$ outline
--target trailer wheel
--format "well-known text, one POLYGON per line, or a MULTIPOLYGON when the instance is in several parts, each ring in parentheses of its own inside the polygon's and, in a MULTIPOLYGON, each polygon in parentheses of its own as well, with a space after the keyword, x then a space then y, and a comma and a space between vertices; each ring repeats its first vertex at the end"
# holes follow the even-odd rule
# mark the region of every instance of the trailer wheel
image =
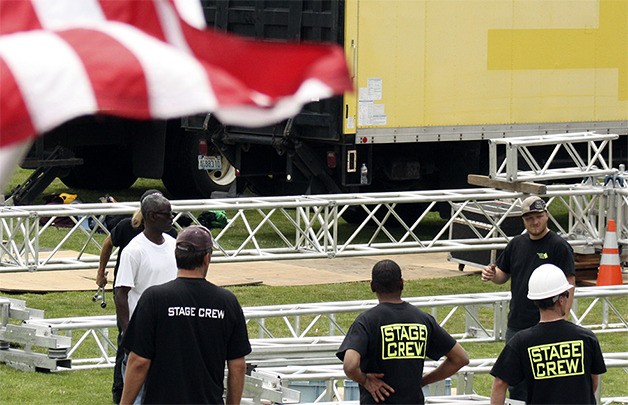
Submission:
POLYGON ((205 140, 210 153, 216 153, 215 146, 207 139, 205 134, 198 132, 188 132, 180 128, 174 128, 174 124, 169 124, 164 175, 162 179, 169 192, 176 198, 210 198, 213 191, 228 191, 236 177, 236 170, 226 158, 221 155, 222 170, 198 170, 199 140, 205 140))
POLYGON ((133 173, 132 161, 129 149, 115 146, 84 146, 72 148, 75 156, 83 159, 83 165, 72 168, 66 176, 61 177, 61 181, 67 186, 71 188, 80 188, 90 190, 117 190, 126 189, 133 185, 137 178, 133 173))
POLYGON ((198 162, 197 158, 194 160, 195 166, 191 171, 191 176, 196 186, 196 188, 201 198, 210 198, 213 191, 228 191, 232 184, 236 179, 236 170, 226 158, 221 154, 222 170, 198 170, 197 166, 198 162))

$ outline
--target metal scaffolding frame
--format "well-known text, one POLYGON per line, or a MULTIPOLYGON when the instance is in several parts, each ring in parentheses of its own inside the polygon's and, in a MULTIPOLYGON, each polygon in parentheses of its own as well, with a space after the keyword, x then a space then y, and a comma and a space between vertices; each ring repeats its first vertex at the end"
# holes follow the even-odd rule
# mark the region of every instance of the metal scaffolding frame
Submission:
MULTIPOLYGON (((450 252, 499 249, 504 247, 510 237, 501 227, 508 217, 518 215, 520 204, 526 194, 486 188, 448 190, 248 198, 171 201, 178 218, 188 216, 197 223, 196 214, 209 210, 226 210, 230 218, 229 223, 214 236, 220 247, 214 251, 213 262, 233 262, 267 260, 346 257, 354 256, 433 252, 450 252), (451 212, 451 217, 436 231, 431 211, 451 212), (454 226, 468 228, 472 236, 464 239, 452 237, 454 226), (507 207, 497 215, 485 209, 492 201, 507 207), (350 215, 358 224, 339 227, 341 217, 350 215), (473 220, 466 214, 473 212, 473 220), (430 224, 430 232, 423 231, 430 224)), ((612 168, 612 142, 619 135, 583 132, 564 134, 550 134, 489 140, 489 177, 502 183, 578 178, 584 179, 581 184, 544 186, 550 210, 568 212, 568 221, 566 225, 551 217, 552 226, 576 248, 588 253, 602 245, 607 219, 617 219, 619 245, 626 244, 628 237, 627 214, 628 190, 622 164, 619 169, 612 168), (574 167, 555 167, 560 151, 565 151, 574 167), (583 142, 587 148, 576 148, 583 142)), ((36 206, 0 206, 0 272, 33 271, 97 268, 103 235, 108 233, 103 221, 106 215, 129 215, 138 209, 139 203, 107 203, 103 204, 71 204, 36 206), (70 218, 74 226, 68 230, 54 231, 54 222, 61 217, 70 218), (77 239, 82 247, 77 251, 67 251, 68 243, 77 239)), ((114 263, 117 253, 116 249, 109 262, 114 263)))
MULTIPOLYGON (((244 313, 252 339, 253 351, 250 358, 269 365, 303 364, 320 364, 333 356, 351 321, 360 313, 376 305, 377 300, 364 300, 251 307, 244 307, 244 313)), ((72 358, 72 370, 113 367, 116 348, 115 338, 108 335, 117 329, 115 315, 44 319, 42 311, 28 309, 23 301, 0 297, 0 308, 8 308, 2 311, 13 318, 22 320, 22 325, 9 325, 5 318, 0 324, 0 341, 12 341, 46 347, 54 358, 72 358)), ((433 315, 440 325, 461 342, 487 342, 503 340, 505 336, 507 308, 511 296, 508 292, 470 294, 403 298, 409 303, 433 315)), ((605 287, 577 287, 571 317, 574 323, 599 333, 628 332, 628 319, 613 305, 613 300, 628 296, 628 286, 609 286, 605 287)))
MULTIPOLYGON (((252 376, 270 382, 275 385, 279 385, 289 387, 293 382, 314 381, 324 383, 319 390, 317 399, 312 403, 322 403, 342 397, 339 390, 339 383, 344 383, 347 379, 342 368, 342 364, 338 360, 336 363, 315 365, 270 367, 264 366, 253 369, 252 376)), ((473 388, 473 380, 475 375, 489 373, 496 360, 497 359, 471 359, 469 365, 462 368, 452 378, 456 383, 456 395, 471 395, 476 394, 473 388)), ((628 368, 628 351, 619 353, 603 353, 607 368, 628 368)), ((445 381, 440 382, 427 387, 430 395, 445 395, 445 381)), ((436 368, 441 361, 425 361, 425 372, 436 368)), ((628 397, 619 398, 602 398, 601 403, 610 403, 626 401, 628 397)), ((342 401, 336 401, 340 403, 349 403, 342 401)))
MULTIPOLYGON (((214 263, 271 260, 343 257, 392 254, 493 250, 503 248, 510 238, 501 226, 509 217, 518 216, 520 204, 525 194, 485 188, 451 190, 277 197, 171 201, 172 207, 178 217, 189 215, 196 224, 198 213, 209 210, 225 210, 231 219, 225 228, 214 231, 218 247, 211 258, 214 263), (340 218, 348 211, 362 213, 363 217, 359 224, 339 226, 340 218), (438 203, 449 207, 452 217, 441 222, 433 220, 438 203), (473 237, 457 239, 451 237, 453 225, 469 229, 473 237), (484 207, 490 202, 497 202, 508 208, 497 216, 484 207), (398 213, 410 205, 416 214, 410 219, 398 213), (431 226, 430 236, 425 236, 424 226, 431 226)), ((103 224, 105 215, 132 214, 138 207, 137 203, 108 203, 104 204, 73 204, 0 208, 0 272, 63 270, 97 268, 101 241, 107 232, 103 224), (73 227, 54 232, 53 222, 59 217, 69 217, 75 222, 73 227), (77 251, 67 251, 68 241, 78 239, 82 247, 77 251), (87 228, 86 223, 91 223, 94 228, 87 228)), ((551 225, 577 249, 588 252, 601 247, 607 218, 617 219, 618 244, 628 243, 628 226, 625 212, 628 201, 628 187, 614 188, 596 182, 570 185, 549 186, 545 195, 549 208, 568 213, 568 224, 563 224, 550 215, 551 225)), ((112 256, 110 264, 115 261, 117 249, 112 256)))
MULTIPOLYGON (((377 300, 364 300, 251 307, 244 307, 244 315, 251 330, 257 329, 258 335, 267 337, 251 339, 253 351, 246 359, 255 369, 245 383, 245 396, 252 397, 254 402, 262 397, 275 402, 298 403, 299 382, 312 381, 323 386, 314 403, 340 398, 338 384, 345 379, 342 367, 335 354, 342 340, 346 327, 355 316, 377 304, 377 300), (326 332, 330 336, 314 336, 326 332)), ((25 301, 0 297, 0 361, 23 371, 47 370, 52 371, 89 369, 114 367, 116 347, 108 333, 116 333, 116 321, 114 315, 45 319, 43 311, 26 307, 25 301), (48 349, 48 354, 33 351, 33 345, 48 349), (10 342, 25 346, 23 350, 8 347, 10 342), (21 325, 10 323, 9 318, 22 321, 21 325), (74 332, 79 332, 80 336, 74 342, 74 332)), ((510 297, 510 292, 472 294, 406 298, 408 302, 430 313, 461 342, 503 340, 505 334, 506 310, 510 297), (464 330, 459 332, 460 325, 464 325, 464 330)), ((613 304, 613 300, 628 297, 628 286, 610 286, 606 287, 577 287, 571 314, 573 322, 599 333, 628 332, 628 320, 613 304)), ((457 394, 473 395, 473 377, 477 374, 488 373, 494 359, 474 359, 470 365, 460 370, 455 377, 457 394)), ((607 367, 628 367, 628 352, 604 354, 607 367)), ((443 395, 447 393, 444 381, 429 387, 430 395, 443 395)), ((622 398, 603 398, 602 403, 622 402, 622 398)), ((426 367, 435 367, 438 362, 427 362, 426 367)))
MULTIPOLYGON (((469 405, 490 405, 490 397, 472 394, 470 395, 463 395, 429 396, 425 397, 425 404, 469 405)), ((628 404, 628 396, 621 397, 607 397, 601 398, 598 402, 599 405, 623 404, 628 404)), ((317 402, 316 405, 359 405, 359 400, 342 401, 321 402, 317 402)), ((507 398, 505 401, 505 405, 522 405, 523 402, 515 400, 511 400, 507 398)), ((308 403, 299 402, 304 405, 308 405, 308 403)))
POLYGON ((577 132, 579 133, 549 134, 534 136, 510 138, 498 138, 489 140, 489 178, 508 182, 521 181, 541 181, 580 177, 585 173, 589 176, 601 176, 612 175, 614 171, 612 163, 612 141, 618 139, 618 134, 598 134, 594 132, 577 132), (568 159, 572 167, 556 168, 554 164, 559 156, 568 159), (575 144, 586 144, 586 156, 582 156, 578 151, 575 144), (542 149, 547 149, 551 147, 550 151, 542 153, 542 149), (505 156, 503 160, 499 163, 499 156, 505 156), (558 155, 561 151, 566 153, 558 155))
MULTIPOLYGON (((274 319, 275 328, 284 327, 283 333, 298 337, 276 337, 251 339, 253 351, 246 360, 255 367, 250 375, 246 377, 244 395, 254 403, 260 403, 262 398, 273 403, 303 403, 297 390, 318 389, 314 403, 336 399, 336 403, 352 403, 337 399, 341 398, 339 384, 341 380, 346 394, 353 383, 346 380, 342 367, 335 354, 342 340, 343 335, 302 337, 315 330, 319 322, 326 319, 329 323, 329 333, 343 332, 339 318, 344 314, 351 314, 351 319, 358 313, 376 305, 376 300, 354 301, 254 307, 243 308, 248 324, 255 323, 262 334, 272 335, 270 331, 274 319), (305 329, 301 329, 302 321, 306 321, 305 329), (299 386, 307 380, 306 387, 299 386)), ((63 368, 73 370, 113 367, 115 360, 115 345, 109 337, 110 329, 115 332, 116 324, 114 316, 44 319, 43 311, 27 308, 24 301, 0 297, 0 361, 25 371, 44 370, 58 371, 63 368), (100 357, 79 359, 79 353, 84 354, 90 338, 100 357), (48 348, 48 355, 31 351, 33 345, 48 348), (8 348, 8 341, 24 344, 25 350, 8 348), (22 320, 22 325, 9 324, 7 317, 22 320), (71 345, 74 330, 81 332, 79 339, 71 345)), ((452 328, 453 313, 461 308, 465 315, 467 333, 459 334, 459 341, 499 340, 504 337, 505 324, 498 326, 502 333, 494 333, 490 339, 477 339, 477 332, 472 331, 484 315, 477 310, 486 307, 504 315, 510 293, 492 293, 454 296, 418 297, 406 299, 413 304, 431 312, 445 328, 452 328), (448 313, 443 317, 437 317, 441 308, 448 313)), ((572 318, 575 323, 591 328, 598 333, 628 331, 628 323, 610 299, 628 296, 628 287, 624 286, 580 288, 576 289, 572 318), (587 308, 578 315, 579 301, 588 298, 587 308), (596 318, 592 323, 584 324, 587 318, 596 318)), ((453 378, 456 382, 456 402, 485 403, 486 398, 474 395, 473 384, 474 375, 488 373, 495 359, 472 359, 471 364, 461 369, 453 378)), ((607 367, 628 367, 628 353, 604 353, 607 367)), ((427 387, 429 395, 444 395, 448 393, 446 382, 440 382, 427 387)), ((452 398, 433 396, 426 403, 452 402, 452 398)), ((608 404, 625 402, 625 398, 602 398, 601 403, 608 404)), ((426 362, 426 368, 436 367, 438 362, 426 362)))

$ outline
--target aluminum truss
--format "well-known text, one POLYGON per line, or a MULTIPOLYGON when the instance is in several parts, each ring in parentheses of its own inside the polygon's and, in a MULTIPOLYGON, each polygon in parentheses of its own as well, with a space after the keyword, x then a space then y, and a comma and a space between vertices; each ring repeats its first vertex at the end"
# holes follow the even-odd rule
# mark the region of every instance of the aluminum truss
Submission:
MULTIPOLYGON (((225 210, 230 218, 228 225, 213 235, 220 246, 214 252, 212 262, 235 262, 269 260, 342 257, 393 254, 490 250, 503 248, 510 238, 501 227, 506 219, 517 215, 524 194, 486 188, 474 189, 381 193, 175 201, 171 203, 178 216, 190 215, 195 223, 198 213, 208 210, 225 210), (340 224, 340 219, 347 211, 362 212, 363 220, 356 225, 340 224), (434 212, 438 204, 445 204, 451 211, 451 217, 446 221, 435 220, 434 212), (473 237, 456 239, 451 237, 453 225, 469 228, 473 237), (498 202, 507 207, 498 217, 484 207, 491 202, 498 202), (401 208, 410 205, 416 214, 410 219, 399 214, 401 208), (470 219, 469 212, 475 213, 474 219, 470 219)), ((113 204, 80 204, 10 207, 0 207, 0 272, 61 270, 97 268, 101 242, 107 232, 103 224, 104 215, 132 214, 138 207, 138 203, 117 203, 113 204), (52 224, 58 217, 71 217, 75 224, 73 228, 57 230, 52 224), (81 249, 68 252, 67 247, 71 240, 80 241, 81 249)), ((607 218, 619 218, 618 237, 621 244, 628 241, 628 225, 624 219, 628 199, 623 188, 616 189, 601 185, 596 181, 573 185, 548 186, 547 199, 550 208, 568 213, 568 224, 563 224, 551 216, 552 226, 576 248, 590 251, 601 246, 607 218)), ((109 263, 115 262, 116 250, 109 263)))
MULTIPOLYGON (((336 361, 335 363, 315 365, 272 367, 257 367, 251 375, 263 380, 274 381, 275 384, 287 386, 295 382, 311 381, 324 382, 324 387, 319 394, 314 403, 321 403, 334 400, 336 398, 341 398, 339 387, 339 382, 345 382, 346 378, 340 362, 336 361)), ((496 359, 471 359, 469 364, 458 371, 451 379, 456 381, 456 394, 461 395, 471 395, 475 394, 473 387, 473 379, 475 375, 489 373, 496 359)), ((604 358, 607 368, 628 368, 628 351, 619 353, 604 353, 604 358)), ((431 395, 444 395, 444 382, 428 387, 431 395)), ((602 398, 601 403, 612 403, 625 401, 625 398, 602 398)), ((438 366, 439 361, 425 361, 426 372, 438 366)), ((451 400, 444 403, 452 403, 451 400)))
POLYGON ((613 174, 611 141, 619 138, 617 134, 597 134, 593 132, 579 132, 581 133, 553 134, 513 138, 498 138, 489 140, 489 178, 508 182, 519 181, 540 181, 580 177, 584 172, 589 176, 604 176, 613 174), (554 164, 558 156, 567 157, 572 165, 558 170, 554 164), (587 153, 583 157, 577 150, 575 144, 586 144, 587 153), (506 156, 503 160, 499 162, 499 156, 506 156))
MULTIPOLYGON (((251 339, 253 351, 247 358, 248 362, 255 365, 255 370, 245 384, 245 391, 257 404, 262 397, 275 402, 296 403, 298 397, 290 383, 306 381, 325 384, 316 402, 339 398, 338 382, 346 380, 335 354, 342 340, 345 329, 355 315, 376 305, 376 300, 354 301, 251 307, 244 308, 244 313, 251 330, 266 338, 251 339), (312 336, 326 332, 331 336, 312 336)), ((43 311, 27 308, 24 301, 0 297, 0 360, 23 371, 70 369, 74 370, 113 367, 115 359, 115 345, 109 337, 109 331, 116 328, 115 316, 101 316, 45 319, 43 311), (32 346, 48 347, 48 355, 33 352, 32 346), (25 346, 24 350, 8 348, 8 342, 19 343, 25 346), (23 321, 21 325, 9 324, 9 318, 23 321), (99 354, 91 358, 79 357, 87 352, 99 354), (72 345, 74 332, 81 334, 72 345)), ((452 334, 460 341, 496 341, 504 338, 506 309, 510 297, 510 293, 489 293, 454 296, 416 297, 406 299, 412 304, 432 313, 443 327, 456 331, 456 325, 464 324, 464 331, 452 334), (465 322, 458 322, 463 316, 465 322)), ((628 287, 623 286, 576 288, 572 317, 574 323, 587 327, 599 333, 628 331, 628 322, 613 304, 613 299, 624 299, 628 294, 628 287), (581 306, 587 308, 579 312, 581 306)), ((476 359, 455 376, 458 394, 473 394, 473 375, 488 372, 494 359, 476 359)), ((605 353, 607 367, 628 367, 628 353, 605 353)), ((431 395, 446 393, 442 382, 429 387, 431 395)), ((605 398, 602 403, 621 402, 621 398, 605 398)), ((435 367, 438 362, 430 362, 426 367, 435 367)))
MULTIPOLYGON (((252 338, 254 351, 250 357, 261 364, 274 365, 284 365, 293 363, 301 365, 326 363, 332 358, 348 326, 356 315, 376 305, 376 300, 365 300, 252 307, 244 307, 244 313, 252 338)), ((11 326, 16 331, 21 328, 28 333, 32 343, 36 337, 61 337, 60 343, 53 346, 64 351, 68 358, 72 358, 72 370, 113 367, 116 344, 109 336, 110 330, 116 331, 115 315, 45 319, 41 313, 26 318, 26 312, 19 312, 24 324, 11 326)), ((507 308, 511 293, 500 292, 442 296, 404 298, 410 303, 433 315, 442 326, 461 342, 486 342, 503 340, 505 334, 507 308)), ((607 287, 577 287, 571 316, 574 323, 599 333, 628 332, 628 320, 616 307, 614 300, 626 299, 628 295, 628 286, 611 286, 607 287)), ((8 323, 5 319, 0 327, 0 341, 7 340, 11 335, 3 335, 3 327, 8 323)), ((15 307, 25 308, 24 302, 15 304, 15 300, 7 300, 15 307)))
POLYGON ((71 337, 62 335, 48 329, 43 330, 25 325, 25 323, 43 319, 44 312, 40 310, 26 307, 25 301, 0 297, 0 361, 23 371, 50 370, 57 370, 61 368, 71 368, 71 360, 67 357, 68 350, 72 344, 71 337), (48 354, 34 351, 33 346, 46 349, 48 354), (10 343, 22 345, 25 349, 15 349, 10 347, 10 343), (10 320, 21 321, 22 325, 10 322, 10 320))
MULTIPOLYGON (((500 249, 508 242, 508 236, 501 227, 507 216, 516 215, 524 194, 486 188, 449 190, 229 199, 215 200, 172 201, 172 206, 179 216, 190 214, 195 222, 196 213, 208 210, 226 210, 231 219, 228 225, 214 236, 221 246, 214 254, 213 262, 227 262, 431 252, 447 252, 500 249), (450 208, 451 218, 435 233, 430 211, 450 208), (451 238, 453 224, 469 227, 474 237, 462 239, 451 238), (496 201, 510 207, 497 217, 484 209, 485 204, 496 201), (349 215, 363 220, 353 227, 339 226, 341 216, 349 215), (468 211, 485 216, 482 220, 468 218, 468 211), (401 215, 402 211, 413 211, 415 216, 401 215), (425 225, 430 225, 431 232, 424 232, 425 225)), ((552 217, 553 226, 574 245, 586 251, 601 246, 606 220, 619 218, 618 239, 622 245, 628 238, 625 210, 627 200, 621 190, 626 188, 622 167, 618 170, 612 168, 612 142, 618 134, 576 133, 489 139, 489 177, 504 182, 540 181, 570 178, 586 179, 578 186, 546 186, 550 206, 569 213, 569 222, 566 227, 552 217), (573 167, 558 167, 553 163, 567 155, 573 167), (587 148, 577 148, 576 144, 585 144, 587 148)), ((99 232, 107 233, 103 223, 104 215, 130 214, 138 208, 138 203, 109 203, 8 207, 0 207, 0 272, 96 268, 103 237, 99 232), (67 231, 54 231, 55 218, 69 217, 75 224, 67 231), (68 255, 66 246, 70 240, 80 241, 81 249, 68 255)))
MULTIPOLYGON (((510 299, 510 292, 483 293, 403 298, 407 302, 432 314, 443 327, 459 341, 475 342, 504 340, 505 336, 508 306, 510 299)), ((344 335, 346 322, 341 321, 343 315, 352 314, 348 317, 351 321, 357 314, 377 305, 377 300, 364 300, 251 307, 245 308, 245 315, 252 337, 257 329, 257 338, 275 338, 288 336, 294 338, 313 337, 325 330, 328 336, 344 335), (269 323, 272 318, 275 322, 269 323)), ((571 316, 574 323, 600 333, 608 331, 624 332, 628 331, 628 320, 613 304, 613 298, 628 296, 628 286, 609 286, 607 287, 577 287, 571 316)))

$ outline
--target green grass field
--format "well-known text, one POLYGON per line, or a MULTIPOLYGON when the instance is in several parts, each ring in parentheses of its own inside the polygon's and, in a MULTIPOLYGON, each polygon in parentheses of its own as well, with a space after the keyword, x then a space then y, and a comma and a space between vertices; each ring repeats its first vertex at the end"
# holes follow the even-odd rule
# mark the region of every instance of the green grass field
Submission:
MULTIPOLYGON (((112 375, 112 369, 65 371, 54 373, 25 373, 0 363, 0 404, 62 404, 73 403, 108 404, 111 400, 110 392, 112 375)), ((374 299, 367 282, 311 286, 287 287, 253 286, 230 288, 237 296, 243 306, 274 305, 278 304, 366 299, 374 299)), ((109 295, 109 305, 103 311, 97 303, 91 302, 91 292, 70 292, 66 293, 24 294, 3 295, 27 301, 28 307, 44 309, 47 318, 111 314, 115 312, 109 295)), ((496 291, 505 290, 504 286, 482 283, 476 274, 454 278, 416 280, 406 282, 405 297, 496 291)), ((623 369, 611 368, 603 378, 603 397, 626 395, 625 381, 626 373, 623 369)), ((463 347, 469 352, 471 358, 492 358, 499 354, 504 343, 464 343, 463 347)), ((626 351, 626 333, 607 333, 598 335, 603 350, 607 352, 626 351)), ((491 376, 479 375, 474 377, 474 388, 479 395, 490 395, 491 376)), ((613 301, 621 313, 628 314, 628 297, 613 301)), ((337 322, 346 327, 352 322, 353 316, 340 316, 337 322)), ((115 336, 115 330, 110 330, 110 336, 115 336)), ((452 326, 463 323, 454 321, 452 326)), ((324 335, 326 331, 321 329, 320 334, 324 335)))
MULTIPOLYGON (((111 404, 111 391, 112 369, 66 371, 54 373, 28 373, 16 370, 0 363, 0 404, 111 404)), ((374 299, 367 282, 310 286, 284 287, 256 286, 228 288, 235 293, 243 306, 251 306, 366 299, 374 299)), ((67 317, 114 314, 114 307, 109 293, 109 304, 105 310, 91 300, 92 292, 70 292, 64 293, 29 294, 0 294, 25 301, 30 308, 44 309, 47 318, 67 317)), ((414 280, 406 282, 404 296, 408 297, 503 291, 509 287, 483 283, 476 274, 453 278, 414 280)), ((627 395, 626 373, 623 369, 613 368, 603 378, 603 397, 627 395)), ((492 358, 499 354, 504 343, 464 343, 464 347, 469 353, 471 358, 492 358)), ((598 335, 604 352, 626 352, 626 333, 606 333, 598 335)), ((137 181, 133 188, 120 193, 110 193, 120 200, 137 200, 146 188, 164 189, 160 181, 137 181)), ((87 202, 97 201, 97 197, 109 193, 105 191, 95 192, 83 190, 70 190, 57 180, 45 193, 68 192, 78 193, 81 199, 87 202)), ((479 395, 490 395, 491 376, 479 375, 474 377, 474 388, 479 395)), ((619 312, 625 316, 628 312, 628 297, 613 300, 619 312)), ((28 174, 20 170, 8 188, 13 187, 24 180, 28 174)), ((353 315, 339 316, 338 323, 347 328, 353 319, 353 315)), ((451 328, 463 325, 463 320, 454 319, 451 328)), ((580 308, 586 308, 586 302, 580 302, 580 308)), ((110 336, 115 336, 115 331, 110 329, 110 336)), ((319 333, 323 335, 328 331, 321 329, 319 333)))

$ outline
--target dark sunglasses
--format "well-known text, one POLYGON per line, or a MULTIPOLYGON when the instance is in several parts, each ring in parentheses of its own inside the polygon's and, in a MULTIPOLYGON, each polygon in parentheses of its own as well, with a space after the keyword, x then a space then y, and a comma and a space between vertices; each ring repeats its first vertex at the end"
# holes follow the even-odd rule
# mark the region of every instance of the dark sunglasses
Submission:
POLYGON ((177 215, 172 211, 162 212, 157 211, 153 211, 154 213, 158 215, 167 216, 171 218, 173 218, 177 215))

